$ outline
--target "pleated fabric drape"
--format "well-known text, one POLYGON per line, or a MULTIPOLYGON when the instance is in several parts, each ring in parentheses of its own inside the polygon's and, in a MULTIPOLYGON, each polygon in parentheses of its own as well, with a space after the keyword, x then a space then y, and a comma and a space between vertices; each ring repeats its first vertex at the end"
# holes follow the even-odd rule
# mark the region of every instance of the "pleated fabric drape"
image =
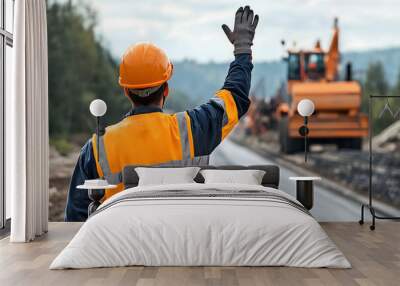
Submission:
POLYGON ((46 232, 48 228, 48 191, 49 173, 48 102, 48 67, 47 42, 46 0, 17 0, 15 4, 13 60, 13 90, 11 98, 6 98, 6 187, 11 189, 11 231, 10 242, 27 242, 32 240, 46 232))

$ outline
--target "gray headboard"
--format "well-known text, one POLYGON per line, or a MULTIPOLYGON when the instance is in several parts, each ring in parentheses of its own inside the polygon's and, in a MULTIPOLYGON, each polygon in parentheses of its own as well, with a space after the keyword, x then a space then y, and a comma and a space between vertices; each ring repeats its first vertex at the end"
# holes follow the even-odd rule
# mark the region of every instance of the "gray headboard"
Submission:
MULTIPOLYGON (((249 166, 233 165, 213 166, 198 166, 202 169, 209 169, 232 170, 240 170, 251 169, 262 170, 266 171, 262 181, 262 185, 267 187, 278 188, 279 186, 280 171, 278 166, 274 165, 251 165, 249 166)), ((135 170, 136 167, 141 167, 138 165, 132 165, 124 168, 123 175, 123 180, 125 188, 129 188, 137 186, 139 178, 135 170)), ((203 183, 204 179, 200 173, 196 176, 195 181, 199 183, 203 183)), ((172 167, 170 166, 162 166, 165 167, 172 167)), ((144 166, 147 167, 152 167, 150 166, 144 166)))

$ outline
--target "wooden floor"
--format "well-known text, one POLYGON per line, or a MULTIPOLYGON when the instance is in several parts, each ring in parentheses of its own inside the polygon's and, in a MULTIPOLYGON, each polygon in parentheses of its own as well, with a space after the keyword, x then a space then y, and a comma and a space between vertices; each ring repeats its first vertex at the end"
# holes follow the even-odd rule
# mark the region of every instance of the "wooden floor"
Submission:
POLYGON ((165 285, 169 286, 188 285, 225 285, 229 286, 238 285, 342 285, 400 285, 400 224, 393 222, 379 222, 377 229, 373 232, 369 230, 368 225, 361 226, 356 223, 322 223, 323 227, 349 260, 354 268, 348 270, 334 269, 311 269, 280 267, 134 267, 79 270, 48 270, 49 264, 68 242, 80 227, 80 223, 50 223, 49 233, 43 237, 29 244, 10 244, 7 237, 0 241, 0 286, 35 285, 50 285, 54 286, 65 285, 71 286, 92 285, 165 285))

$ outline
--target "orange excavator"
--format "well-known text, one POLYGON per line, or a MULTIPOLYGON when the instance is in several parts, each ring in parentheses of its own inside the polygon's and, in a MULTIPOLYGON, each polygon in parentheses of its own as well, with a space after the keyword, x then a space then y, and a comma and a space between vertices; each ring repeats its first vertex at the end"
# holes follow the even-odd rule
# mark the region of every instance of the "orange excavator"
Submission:
POLYGON ((315 112, 309 119, 309 133, 310 143, 329 144, 336 144, 339 148, 362 149, 362 138, 368 135, 368 117, 360 111, 362 96, 360 84, 352 79, 352 67, 350 63, 346 64, 345 79, 339 80, 339 65, 340 61, 339 44, 339 31, 337 18, 335 19, 333 37, 328 52, 323 51, 318 40, 313 50, 304 50, 290 49, 286 58, 288 69, 286 87, 280 89, 278 96, 280 102, 276 111, 276 116, 279 123, 279 133, 281 152, 288 154, 304 150, 304 142, 298 130, 303 123, 303 119, 297 112, 297 105, 299 101, 306 98, 312 100, 315 106, 315 112))

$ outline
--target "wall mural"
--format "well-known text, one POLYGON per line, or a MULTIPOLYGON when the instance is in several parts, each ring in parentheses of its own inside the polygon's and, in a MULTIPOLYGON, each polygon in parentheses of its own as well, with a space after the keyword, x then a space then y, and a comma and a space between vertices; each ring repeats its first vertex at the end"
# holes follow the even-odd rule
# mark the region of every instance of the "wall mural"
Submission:
MULTIPOLYGON (((286 177, 281 179, 281 187, 295 196, 297 184, 288 177, 313 175, 322 179, 313 186, 317 194, 311 212, 319 221, 359 221, 361 198, 369 199, 368 126, 373 130, 374 168, 379 171, 373 173, 374 199, 387 208, 388 215, 396 215, 400 207, 400 197, 397 187, 399 183, 397 154, 400 147, 398 135, 400 104, 390 96, 400 95, 400 66, 392 63, 400 63, 400 48, 384 48, 377 50, 367 47, 360 51, 347 52, 348 38, 341 39, 341 31, 354 33, 350 24, 343 20, 332 17, 321 31, 309 32, 315 39, 326 34, 331 40, 318 41, 312 46, 306 45, 310 40, 301 40, 299 31, 295 44, 290 37, 281 41, 284 60, 268 60, 264 57, 268 50, 260 52, 255 44, 254 66, 250 94, 251 104, 248 111, 224 143, 214 151, 209 162, 216 164, 254 164, 279 163, 286 177), (297 113, 297 104, 302 99, 311 99, 316 109, 307 121, 307 146, 299 131, 305 120, 297 113), (379 94, 388 99, 376 101, 372 113, 373 120, 368 120, 368 94, 379 94), (340 209, 340 205, 350 205, 352 208, 340 209), (349 192, 355 195, 350 199, 346 196, 349 192), (304 162, 304 150, 307 155, 307 163, 304 162)), ((54 1, 48 4, 50 134, 50 221, 64 221, 67 198, 72 176, 82 148, 96 131, 96 122, 89 111, 89 104, 96 99, 102 99, 107 105, 107 112, 100 121, 105 127, 119 122, 131 109, 130 101, 118 83, 120 59, 125 48, 136 41, 134 37, 131 42, 109 42, 117 37, 103 32, 109 15, 97 5, 79 2, 65 3, 54 1)), ((197 60, 195 51, 192 60, 171 57, 174 68, 169 84, 169 95, 165 102, 165 111, 170 114, 190 109, 209 100, 224 82, 230 61, 228 56, 218 61, 197 60)), ((262 36, 256 35, 255 42, 262 45, 262 36)), ((167 43, 161 43, 160 48, 169 49, 167 43)), ((288 27, 296 36, 296 27, 288 27)))

